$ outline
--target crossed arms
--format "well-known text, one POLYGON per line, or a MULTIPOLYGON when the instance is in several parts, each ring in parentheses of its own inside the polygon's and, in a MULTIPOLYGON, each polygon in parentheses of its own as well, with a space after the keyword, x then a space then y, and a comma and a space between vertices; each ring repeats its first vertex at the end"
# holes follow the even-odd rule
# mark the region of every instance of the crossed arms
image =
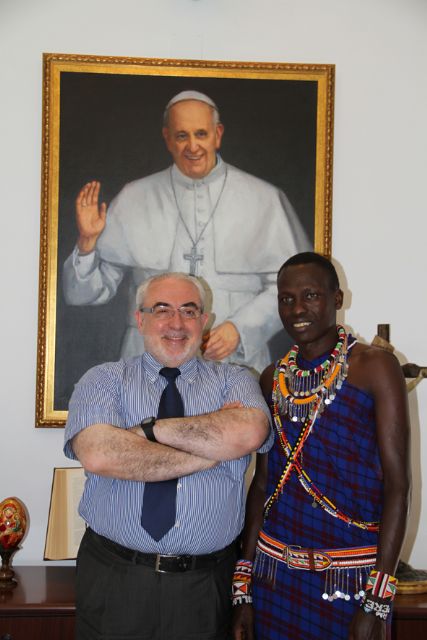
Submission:
POLYGON ((139 427, 125 429, 109 424, 93 424, 78 433, 72 440, 73 451, 86 470, 97 475, 113 477, 119 479, 149 482, 175 478, 213 467, 221 461, 239 458, 259 448, 268 436, 269 424, 267 417, 261 409, 255 408, 237 407, 233 404, 220 410, 198 416, 158 420, 154 428, 154 433, 158 442, 151 442, 147 440, 139 427))

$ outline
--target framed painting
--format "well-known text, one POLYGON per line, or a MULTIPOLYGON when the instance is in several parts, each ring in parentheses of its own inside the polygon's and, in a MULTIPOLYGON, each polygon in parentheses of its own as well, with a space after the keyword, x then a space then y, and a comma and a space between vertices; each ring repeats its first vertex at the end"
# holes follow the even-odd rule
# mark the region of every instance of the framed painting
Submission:
MULTIPOLYGON (((160 240, 153 241, 147 228, 165 215, 161 187, 158 198, 152 196, 146 211, 139 200, 138 229, 133 232, 125 219, 132 207, 123 205, 122 193, 127 193, 128 184, 146 184, 140 179, 172 174, 172 167, 197 184, 198 175, 187 173, 167 135, 169 123, 164 121, 165 107, 173 96, 207 96, 220 112, 214 126, 222 134, 215 144, 216 169, 225 167, 224 185, 213 198, 201 235, 190 240, 184 263, 197 276, 198 260, 203 261, 198 242, 211 225, 220 228, 221 214, 229 229, 224 245, 228 245, 227 262, 233 275, 227 274, 227 266, 217 268, 217 275, 235 281, 243 269, 234 260, 242 238, 248 235, 253 215, 263 218, 260 230, 243 250, 248 288, 256 289, 268 271, 272 277, 287 256, 287 235, 275 221, 285 215, 287 225, 299 226, 307 242, 294 247, 311 247, 327 256, 331 254, 331 224, 334 88, 334 65, 178 60, 91 56, 47 53, 43 55, 43 124, 39 309, 36 415, 36 427, 64 426, 68 404, 75 383, 87 369, 102 362, 120 359, 125 354, 123 345, 133 317, 135 288, 141 280, 159 269, 177 268, 170 256, 155 264, 146 264, 143 257, 123 260, 124 244, 138 243, 138 255, 160 254, 173 245, 182 213, 175 194, 175 226, 164 226, 160 240), (81 235, 81 223, 76 216, 78 198, 85 184, 97 185, 97 204, 105 203, 105 225, 92 251, 85 252, 77 242, 81 235), (127 240, 118 240, 105 251, 108 226, 115 220, 126 227, 127 240), (110 279, 96 294, 85 289, 86 278, 102 278, 109 271, 110 279), (275 262, 264 266, 260 255, 271 256, 269 243, 283 243, 283 256, 275 256, 275 262), (258 208, 253 214, 254 202, 247 202, 245 212, 240 210, 254 188, 260 192, 258 208), (248 188, 232 181, 234 173, 249 181, 248 188), (229 196, 227 213, 221 213, 216 201, 225 200, 229 196), (282 202, 283 211, 274 212, 270 199, 282 202), (246 272, 254 256, 259 260, 249 276, 246 272), (116 214, 119 209, 126 211, 121 222, 116 214), (70 280, 70 269, 82 270, 70 280)), ((265 338, 272 361, 282 337, 280 331, 265 338)), ((185 150, 187 160, 200 163, 204 145, 185 150)), ((211 260, 217 260, 220 247, 204 247, 211 260)), ((264 303, 263 312, 275 314, 270 302, 264 303)), ((200 174, 203 183, 210 182, 205 173, 200 174)))

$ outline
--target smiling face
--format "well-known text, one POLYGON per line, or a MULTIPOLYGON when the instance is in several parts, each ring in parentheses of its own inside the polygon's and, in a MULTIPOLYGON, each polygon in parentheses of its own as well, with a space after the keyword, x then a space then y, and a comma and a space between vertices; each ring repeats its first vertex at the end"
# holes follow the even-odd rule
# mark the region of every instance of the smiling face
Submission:
POLYGON ((278 280, 278 311, 284 327, 293 340, 300 346, 302 354, 307 354, 311 359, 333 348, 336 342, 336 311, 342 307, 343 295, 341 290, 333 288, 330 275, 324 268, 314 263, 287 266, 283 269, 278 280))
POLYGON ((168 126, 163 128, 163 135, 168 149, 172 156, 175 163, 182 173, 191 178, 198 179, 205 177, 216 165, 216 152, 220 147, 224 127, 220 124, 215 124, 213 108, 203 102, 195 100, 185 100, 175 104, 169 109, 168 126))
MULTIPOLYGON (((184 319, 177 310, 172 318, 160 319, 153 314, 137 311, 136 316, 139 331, 143 335, 145 348, 162 365, 170 367, 177 367, 195 356, 201 343, 203 331, 208 318, 208 314, 203 314, 197 319, 184 319)), ((142 306, 150 308, 158 304, 169 305, 175 309, 188 305, 195 305, 200 309, 202 305, 199 293, 195 285, 187 281, 171 277, 161 279, 150 284, 145 295, 142 306)))

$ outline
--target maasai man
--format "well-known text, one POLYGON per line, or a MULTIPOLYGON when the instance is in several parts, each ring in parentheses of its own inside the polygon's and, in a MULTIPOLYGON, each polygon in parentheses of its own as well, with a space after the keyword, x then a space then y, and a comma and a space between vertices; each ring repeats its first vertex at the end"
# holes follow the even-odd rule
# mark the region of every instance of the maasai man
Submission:
POLYGON ((395 571, 404 537, 410 493, 409 424, 404 379, 397 359, 385 350, 360 344, 340 326, 336 326, 336 312, 342 307, 343 296, 335 269, 328 259, 309 251, 296 255, 284 263, 278 274, 278 309, 283 325, 296 344, 283 359, 262 372, 261 385, 269 401, 276 428, 276 442, 269 454, 258 455, 256 471, 250 490, 240 560, 237 564, 233 582, 234 640, 294 640, 383 639, 390 630, 392 601, 396 591, 395 571))

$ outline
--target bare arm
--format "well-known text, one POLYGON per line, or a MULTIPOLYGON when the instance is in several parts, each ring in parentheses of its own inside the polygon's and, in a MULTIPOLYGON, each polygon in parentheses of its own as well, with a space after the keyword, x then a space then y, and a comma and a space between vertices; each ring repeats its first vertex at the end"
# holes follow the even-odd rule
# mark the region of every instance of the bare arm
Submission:
POLYGON ((257 454, 255 472, 249 489, 247 498, 245 523, 242 536, 241 557, 253 561, 255 556, 256 544, 258 539, 258 535, 263 525, 263 514, 266 495, 268 460, 268 454, 257 454))
POLYGON ((88 427, 73 437, 72 444, 73 450, 82 465, 87 471, 103 476, 107 476, 125 480, 131 480, 148 482, 165 480, 183 476, 216 466, 216 461, 208 460, 159 444, 150 442, 144 437, 139 437, 136 433, 107 424, 96 424, 88 427))
POLYGON ((384 353, 376 369, 374 393, 378 444, 383 472, 384 490, 383 511, 380 526, 377 560, 377 568, 394 576, 406 530, 406 525, 409 507, 411 479, 410 470, 410 430, 405 383, 399 364, 393 355, 384 353))
POLYGON ((228 408, 198 416, 161 420, 157 421, 154 427, 154 433, 157 441, 193 455, 212 460, 227 460, 236 459, 254 451, 262 445, 269 433, 269 423, 266 415, 261 409, 244 407, 240 408, 228 408))
MULTIPOLYGON (((245 523, 242 535, 241 553, 240 557, 249 560, 253 561, 255 557, 256 545, 259 533, 263 523, 263 513, 266 494, 268 467, 268 454, 258 454, 256 460, 256 469, 249 490, 246 505, 245 523)), ((233 608, 232 627, 233 640, 254 640, 254 612, 251 604, 241 604, 233 608)), ((260 378, 260 385, 266 398, 271 392, 274 365, 270 365, 262 374, 260 378)))
MULTIPOLYGON (((256 545, 259 532, 262 527, 263 519, 263 509, 265 498, 267 480, 268 454, 258 454, 257 457, 255 473, 247 496, 245 524, 242 535, 241 558, 253 561, 255 556, 256 545)), ((254 614, 252 605, 243 603, 233 607, 232 626, 232 636, 234 640, 254 640, 254 614)))
MULTIPOLYGON (((384 492, 382 517, 380 523, 376 569, 394 576, 404 538, 410 499, 410 463, 409 456, 410 430, 407 403, 407 394, 401 368, 396 358, 391 354, 378 349, 370 348, 359 356, 360 368, 364 373, 366 389, 373 395, 375 403, 376 427, 377 437, 383 474, 384 492)), ((385 624, 376 616, 358 611, 353 621, 349 636, 351 640, 378 639, 385 637, 385 624)), ((359 371, 358 364, 356 370, 356 379, 359 371)))
MULTIPOLYGON (((266 496, 268 469, 268 454, 257 454, 255 472, 248 493, 246 505, 246 510, 245 523, 242 535, 241 557, 250 560, 254 560, 258 535, 263 523, 263 515, 266 496)), ((273 377, 275 366, 272 364, 266 368, 260 377, 260 384, 264 397, 269 397, 272 389, 273 377)))
POLYGON ((377 569, 393 575, 396 568, 405 533, 409 506, 410 488, 410 430, 405 383, 400 366, 395 356, 381 349, 359 345, 361 349, 352 356, 348 381, 371 394, 374 399, 376 432, 383 475, 384 491, 383 505, 378 544, 377 569))

